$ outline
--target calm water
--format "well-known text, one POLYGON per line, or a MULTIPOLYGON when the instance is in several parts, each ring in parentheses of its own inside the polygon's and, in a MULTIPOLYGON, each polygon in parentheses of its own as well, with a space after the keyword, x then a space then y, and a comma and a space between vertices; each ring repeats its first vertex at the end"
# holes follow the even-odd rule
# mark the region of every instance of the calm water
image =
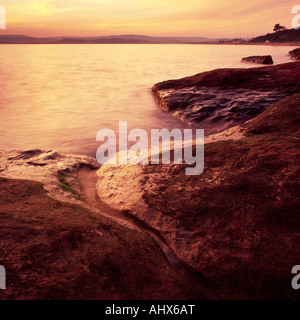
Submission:
POLYGON ((0 127, 1 149, 26 149, 30 148, 53 149, 71 153, 94 155, 99 145, 94 138, 100 129, 107 128, 118 131, 118 120, 128 120, 128 129, 141 128, 149 132, 153 128, 185 128, 186 125, 178 121, 169 114, 160 110, 152 96, 151 89, 154 84, 161 81, 178 78, 221 67, 246 67, 251 66, 239 63, 243 56, 271 54, 276 64, 290 61, 287 53, 294 47, 189 45, 0 45, 0 127))

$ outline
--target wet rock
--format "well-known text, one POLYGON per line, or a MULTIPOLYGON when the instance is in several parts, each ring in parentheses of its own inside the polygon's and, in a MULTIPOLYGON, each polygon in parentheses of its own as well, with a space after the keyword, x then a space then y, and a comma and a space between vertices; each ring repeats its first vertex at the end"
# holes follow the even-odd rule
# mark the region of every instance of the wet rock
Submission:
POLYGON ((80 196, 80 192, 76 174, 80 168, 85 167, 96 169, 99 168, 99 164, 97 163, 96 159, 85 156, 73 155, 69 155, 53 151, 43 151, 38 149, 25 151, 0 150, 0 177, 12 179, 25 179, 40 182, 44 184, 44 188, 48 191, 50 196, 57 200, 75 203, 81 203, 80 196))
POLYGON ((135 166, 130 164, 121 166, 104 164, 98 172, 98 194, 104 202, 115 208, 126 210, 155 229, 159 230, 162 236, 180 259, 216 286, 225 299, 292 299, 297 297, 297 292, 290 289, 291 267, 298 263, 300 253, 299 242, 299 231, 300 227, 298 183, 299 171, 298 163, 299 149, 297 142, 299 138, 300 104, 299 94, 282 101, 268 108, 261 114, 244 125, 245 133, 237 140, 219 141, 215 135, 215 142, 205 144, 205 171, 199 176, 185 176, 185 165, 151 165, 135 166))
POLYGON ((238 88, 255 90, 263 92, 266 91, 277 90, 284 93, 292 94, 300 91, 300 62, 292 62, 274 66, 268 66, 245 69, 246 68, 230 68, 218 69, 197 74, 196 75, 176 80, 169 80, 156 84, 152 89, 155 95, 160 91, 169 89, 176 90, 185 88, 202 87, 238 88))
POLYGON ((171 112, 174 117, 195 127, 200 127, 205 129, 205 134, 207 135, 223 131, 231 127, 241 124, 259 114, 268 107, 284 98, 286 95, 276 91, 269 91, 263 92, 246 89, 213 88, 199 87, 191 87, 193 88, 173 89, 168 89, 159 91, 159 97, 161 106, 163 110, 171 112))
POLYGON ((154 86, 152 90, 161 108, 165 111, 171 112, 173 116, 193 126, 205 129, 206 135, 221 131, 240 124, 254 117, 263 111, 268 107, 286 97, 300 91, 300 62, 293 62, 291 63, 274 66, 245 69, 219 69, 203 73, 177 80, 171 80, 159 83, 154 86))
POLYGON ((296 60, 300 60, 300 48, 296 48, 296 49, 290 51, 289 54, 291 58, 291 59, 296 60))
POLYGON ((254 56, 246 57, 242 58, 241 62, 246 62, 262 64, 272 64, 274 63, 271 55, 268 55, 264 56, 254 56))

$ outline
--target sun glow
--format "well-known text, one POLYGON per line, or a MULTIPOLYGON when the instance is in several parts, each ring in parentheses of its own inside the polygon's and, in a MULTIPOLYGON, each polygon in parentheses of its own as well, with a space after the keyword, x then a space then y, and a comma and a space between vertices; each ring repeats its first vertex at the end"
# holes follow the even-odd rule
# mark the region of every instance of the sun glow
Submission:
POLYGON ((177 0, 114 0, 27 0, 2 0, 1 4, 7 9, 7 30, 0 33, 1 34, 25 34, 39 36, 71 35, 86 36, 93 36, 130 33, 137 34, 146 34, 154 36, 199 36, 222 37, 249 36, 261 34, 271 31, 274 24, 279 22, 290 27, 292 18, 291 9, 294 5, 294 1, 258 0, 244 3, 236 0, 225 0, 221 2, 216 0, 206 1, 189 0, 185 1, 177 0))

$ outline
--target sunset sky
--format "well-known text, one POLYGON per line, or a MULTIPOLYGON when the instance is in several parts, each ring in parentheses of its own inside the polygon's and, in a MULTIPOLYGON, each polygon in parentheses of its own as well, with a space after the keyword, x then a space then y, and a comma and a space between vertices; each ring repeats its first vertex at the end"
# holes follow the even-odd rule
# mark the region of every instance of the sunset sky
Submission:
POLYGON ((124 34, 144 34, 152 36, 197 36, 220 37, 251 37, 271 32, 275 23, 280 23, 290 28, 293 16, 291 12, 292 8, 298 2, 287 0, 254 0, 250 1, 230 0, 145 0, 0 0, 0 4, 6 8, 7 16, 7 30, 0 30, 0 34, 23 34, 35 36, 94 36, 124 34))

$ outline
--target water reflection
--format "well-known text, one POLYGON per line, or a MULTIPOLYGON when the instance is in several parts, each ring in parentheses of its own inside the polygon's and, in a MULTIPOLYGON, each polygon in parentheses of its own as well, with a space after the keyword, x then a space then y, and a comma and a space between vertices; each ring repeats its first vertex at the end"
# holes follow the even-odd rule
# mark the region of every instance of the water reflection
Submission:
POLYGON ((141 128, 148 132, 155 128, 186 128, 186 126, 158 108, 150 89, 157 82, 173 78, 177 78, 220 67, 246 67, 239 62, 242 56, 257 54, 272 54, 276 63, 288 61, 287 52, 292 48, 288 47, 231 46, 170 45, 1 45, 0 76, 0 123, 1 149, 26 149, 30 148, 55 149, 66 152, 90 155, 94 156, 99 144, 96 140, 96 134, 100 129, 107 128, 118 131, 119 120, 128 120, 128 129, 141 128))

